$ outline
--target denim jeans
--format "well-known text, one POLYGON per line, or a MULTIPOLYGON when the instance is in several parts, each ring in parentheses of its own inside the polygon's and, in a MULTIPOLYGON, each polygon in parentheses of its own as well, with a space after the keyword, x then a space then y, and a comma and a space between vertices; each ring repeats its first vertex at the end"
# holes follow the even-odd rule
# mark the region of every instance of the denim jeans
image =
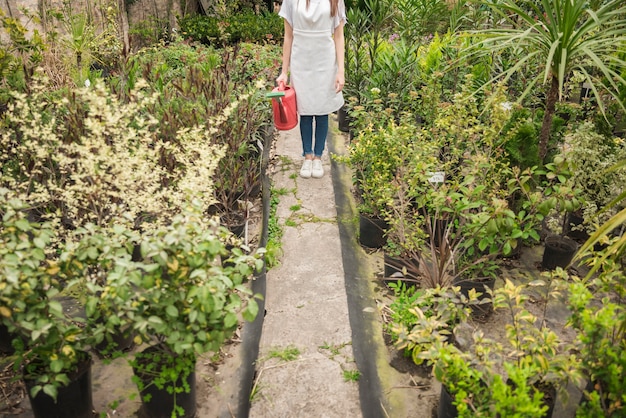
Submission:
POLYGON ((329 115, 300 115, 300 127, 303 149, 303 156, 313 154, 317 157, 321 157, 324 150, 328 131, 329 115), (313 148, 313 121, 315 118, 315 143, 313 148))

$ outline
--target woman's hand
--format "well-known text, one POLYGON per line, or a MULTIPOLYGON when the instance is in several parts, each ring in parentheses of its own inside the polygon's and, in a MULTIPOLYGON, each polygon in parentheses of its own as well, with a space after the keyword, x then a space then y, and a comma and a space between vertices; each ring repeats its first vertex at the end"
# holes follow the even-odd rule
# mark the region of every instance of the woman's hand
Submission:
POLYGON ((276 84, 279 85, 280 85, 281 82, 285 84, 286 86, 288 83, 288 77, 286 73, 282 72, 276 80, 276 84))
POLYGON ((343 74, 342 73, 338 73, 336 76, 335 85, 335 89, 336 93, 337 93, 341 92, 345 84, 345 78, 343 74))

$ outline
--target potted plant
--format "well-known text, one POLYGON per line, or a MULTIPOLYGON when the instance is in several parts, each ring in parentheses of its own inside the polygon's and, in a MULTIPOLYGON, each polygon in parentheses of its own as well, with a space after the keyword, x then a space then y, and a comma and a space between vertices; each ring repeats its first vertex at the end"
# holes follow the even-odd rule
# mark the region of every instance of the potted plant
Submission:
POLYGON ((588 272, 584 278, 570 277, 568 307, 572 313, 570 321, 577 334, 574 345, 580 359, 582 372, 587 381, 578 411, 576 416, 587 417, 600 416, 615 417, 622 416, 626 410, 623 400, 626 395, 623 383, 624 371, 626 367, 626 345, 624 340, 626 329, 626 310, 623 303, 626 286, 621 259, 623 254, 624 239, 622 234, 614 234, 614 228, 621 228, 626 211, 623 209, 599 227, 581 248, 575 258, 588 266, 588 272), (598 247, 598 243, 604 244, 598 247))
MULTIPOLYGON (((459 96, 455 102, 442 107, 434 123, 415 134, 402 168, 397 170, 393 200, 389 207, 390 229, 387 240, 402 248, 418 267, 416 275, 424 287, 445 287, 464 282, 495 276, 498 255, 509 253, 517 243, 517 238, 529 234, 530 224, 522 225, 505 198, 515 184, 509 182, 513 172, 503 159, 497 142, 499 129, 506 119, 506 114, 494 103, 484 111, 490 115, 484 125, 478 122, 481 111, 477 102, 467 93, 459 96)), ((497 104, 502 94, 500 90, 491 98, 497 104)))
POLYGON ((421 288, 407 285, 401 281, 389 285, 394 291, 394 299, 389 308, 391 321, 388 326, 388 331, 396 347, 411 357, 414 363, 418 365, 425 363, 432 365, 431 359, 423 356, 423 352, 428 352, 436 343, 453 342, 454 329, 460 322, 467 321, 470 317, 470 309, 467 303, 476 304, 477 300, 475 292, 471 294, 469 300, 461 293, 459 287, 435 288, 421 288))
MULTIPOLYGON (((578 359, 570 351, 570 347, 562 343, 554 332, 546 326, 544 319, 531 314, 524 306, 528 300, 527 285, 515 285, 507 280, 504 286, 493 291, 494 308, 507 310, 512 318, 506 325, 506 341, 498 342, 481 331, 473 332, 470 339, 454 344, 437 341, 421 352, 420 357, 435 364, 434 375, 442 384, 442 395, 439 408, 440 416, 472 417, 477 416, 516 416, 525 417, 550 416, 557 392, 562 394, 567 383, 572 381, 577 383, 580 376, 578 359)), ((557 277, 550 277, 545 284, 545 304, 565 287, 557 277)))
POLYGON ((544 251, 541 266, 545 269, 551 270, 558 267, 565 268, 569 265, 578 247, 575 241, 566 236, 568 215, 578 209, 581 204, 580 189, 571 187, 568 183, 571 173, 563 156, 557 155, 552 163, 545 165, 549 168, 545 176, 552 185, 546 188, 545 198, 551 209, 546 218, 544 224, 549 232, 544 240, 544 251))
MULTIPOLYGON (((536 90, 529 87, 539 84, 548 84, 545 100, 545 109, 538 144, 539 158, 543 160, 548 153, 548 144, 557 103, 563 99, 567 83, 575 70, 580 72, 584 82, 588 83, 602 113, 605 114, 608 101, 615 101, 624 111, 624 106, 619 97, 620 91, 626 83, 624 79, 615 75, 621 73, 626 65, 621 59, 615 62, 614 57, 620 52, 622 43, 626 38, 622 29, 624 23, 623 14, 626 10, 624 3, 619 0, 597 3, 590 3, 584 0, 543 0, 539 2, 507 0, 490 5, 493 11, 511 25, 507 28, 501 27, 482 30, 479 34, 483 40, 480 44, 491 53, 504 50, 520 50, 524 53, 516 64, 501 72, 498 76, 507 79, 520 70, 526 64, 536 64, 539 71, 534 72, 522 96, 536 90)), ((490 77, 488 83, 493 83, 490 77)))
POLYGON ((132 304, 135 300, 136 290, 131 283, 138 282, 144 273, 139 258, 141 233, 128 227, 126 223, 120 223, 112 226, 101 226, 89 224, 79 228, 72 234, 72 240, 67 242, 66 251, 76 267, 73 273, 82 297, 81 303, 84 307, 86 320, 86 328, 94 340, 92 349, 100 355, 106 357, 118 357, 133 347, 135 334, 132 321, 128 313, 133 311, 132 304))
POLYGON ((113 275, 102 290, 98 306, 107 306, 112 310, 121 310, 118 315, 129 319, 138 341, 148 343, 130 362, 135 373, 134 379, 141 394, 144 410, 156 417, 192 417, 195 413, 195 363, 198 356, 210 351, 217 352, 225 340, 233 334, 242 319, 253 320, 259 308, 246 283, 262 265, 261 250, 249 255, 246 247, 236 246, 230 253, 226 249, 226 236, 230 236, 227 230, 220 226, 216 217, 205 221, 200 202, 195 202, 193 209, 174 217, 171 224, 142 233, 140 245, 140 275, 113 275), (220 258, 228 258, 230 263, 222 263, 220 258), (121 294, 125 298, 120 305, 121 294))
POLYGON ((620 206, 614 206, 609 210, 605 210, 606 206, 618 197, 622 190, 625 179, 624 168, 611 169, 617 162, 626 158, 626 150, 621 139, 612 136, 608 137, 597 132, 593 123, 587 121, 575 126, 565 135, 562 154, 571 172, 568 184, 571 188, 579 191, 579 196, 583 203, 579 209, 568 213, 565 233, 574 239, 585 240, 594 229, 594 225, 600 225, 610 218, 611 214, 619 210, 620 206))
POLYGON ((542 404, 542 395, 528 386, 527 382, 537 371, 537 367, 530 362, 523 367, 515 367, 511 362, 506 362, 500 366, 508 377, 507 381, 500 373, 495 361, 490 358, 492 350, 497 352, 501 346, 477 333, 474 338, 476 348, 469 352, 463 351, 451 344, 436 345, 431 351, 438 350, 434 371, 435 378, 442 383, 441 394, 437 410, 438 418, 512 416, 532 418, 542 416, 546 413, 548 407, 542 404))
POLYGON ((344 156, 333 156, 337 160, 345 163, 352 169, 353 183, 358 201, 358 208, 361 219, 359 236, 363 239, 369 236, 367 228, 373 226, 374 232, 378 232, 379 238, 372 238, 368 241, 364 240, 365 243, 372 242, 381 247, 384 242, 380 233, 386 231, 375 220, 384 220, 393 196, 395 194, 393 181, 399 169, 406 164, 407 150, 412 139, 418 133, 413 125, 398 125, 391 120, 385 127, 378 127, 371 126, 361 132, 349 146, 348 155, 344 156))
POLYGON ((91 417, 93 413, 91 393, 91 358, 88 351, 93 343, 92 335, 84 330, 84 320, 75 311, 68 315, 58 296, 68 283, 73 264, 67 261, 67 255, 62 248, 55 245, 53 225, 48 223, 39 224, 28 221, 26 214, 27 206, 5 189, 0 189, 0 213, 2 217, 0 232, 0 266, 2 277, 0 296, 0 320, 14 336, 12 343, 15 350, 15 369, 25 382, 35 417, 63 417, 84 418, 91 417), (58 258, 50 256, 58 251, 58 258))

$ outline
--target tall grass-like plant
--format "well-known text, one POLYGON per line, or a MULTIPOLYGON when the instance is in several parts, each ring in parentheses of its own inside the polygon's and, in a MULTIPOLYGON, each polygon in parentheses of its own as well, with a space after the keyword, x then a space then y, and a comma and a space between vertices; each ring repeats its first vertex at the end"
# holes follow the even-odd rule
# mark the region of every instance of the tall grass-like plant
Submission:
POLYGON ((413 43, 419 41, 420 36, 428 35, 445 32, 446 28, 449 23, 450 10, 445 0, 398 0, 393 3, 396 10, 394 14, 394 21, 401 36, 405 37, 407 41, 413 43))
POLYGON ((618 55, 626 43, 626 4, 621 0, 606 1, 593 8, 587 0, 526 0, 522 1, 505 0, 488 4, 501 17, 508 27, 495 28, 477 32, 484 37, 483 43, 489 52, 518 48, 524 52, 516 64, 495 77, 508 79, 530 61, 537 60, 541 70, 527 85, 522 97, 532 92, 540 85, 548 85, 544 116, 539 139, 539 155, 542 159, 546 156, 550 131, 557 101, 563 99, 567 81, 574 71, 580 73, 591 89, 601 111, 605 113, 608 101, 614 100, 625 110, 624 104, 619 101, 619 94, 626 82, 622 74, 626 65, 626 61, 618 55))

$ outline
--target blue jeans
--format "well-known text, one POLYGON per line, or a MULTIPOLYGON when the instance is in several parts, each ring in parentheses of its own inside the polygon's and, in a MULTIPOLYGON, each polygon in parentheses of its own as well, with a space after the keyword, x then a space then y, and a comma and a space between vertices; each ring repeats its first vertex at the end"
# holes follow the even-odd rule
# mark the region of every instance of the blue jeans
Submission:
POLYGON ((321 157, 324 150, 328 131, 329 115, 300 115, 300 127, 303 149, 303 156, 313 154, 317 157, 321 157), (313 149, 313 119, 315 119, 315 144, 313 149))

